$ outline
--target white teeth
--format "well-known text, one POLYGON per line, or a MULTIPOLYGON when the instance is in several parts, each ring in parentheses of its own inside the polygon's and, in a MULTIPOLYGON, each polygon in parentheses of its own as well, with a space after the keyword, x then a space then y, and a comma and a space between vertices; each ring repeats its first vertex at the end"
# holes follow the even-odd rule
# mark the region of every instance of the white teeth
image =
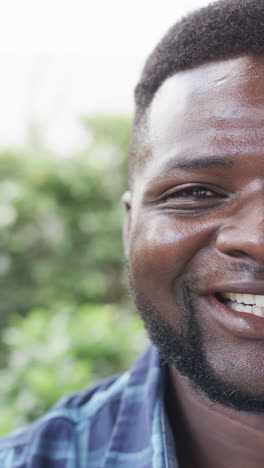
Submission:
POLYGON ((264 307, 264 296, 258 295, 256 297, 255 295, 256 306, 264 307))
POLYGON ((264 317, 264 308, 259 307, 257 306, 253 306, 253 314, 259 316, 264 317))
POLYGON ((264 307, 254 306, 246 305, 231 301, 227 301, 227 306, 236 311, 250 314, 255 315, 262 317, 264 317, 264 307))
POLYGON ((222 296, 234 302, 241 304, 251 305, 255 305, 260 307, 264 307, 264 295, 259 295, 235 293, 222 293, 222 296))
POLYGON ((264 295, 258 295, 235 293, 224 293, 221 295, 229 300, 227 304, 231 309, 236 311, 241 312, 252 314, 260 317, 264 317, 264 295))
POLYGON ((241 304, 235 304, 236 307, 235 310, 240 312, 244 312, 244 306, 241 304))
POLYGON ((243 301, 242 302, 246 304, 254 305, 255 304, 255 300, 257 300, 254 298, 261 297, 263 296, 256 296, 249 294, 243 294, 245 295, 241 295, 243 299, 243 301))
POLYGON ((235 301, 239 303, 243 303, 243 295, 241 294, 235 294, 235 301))

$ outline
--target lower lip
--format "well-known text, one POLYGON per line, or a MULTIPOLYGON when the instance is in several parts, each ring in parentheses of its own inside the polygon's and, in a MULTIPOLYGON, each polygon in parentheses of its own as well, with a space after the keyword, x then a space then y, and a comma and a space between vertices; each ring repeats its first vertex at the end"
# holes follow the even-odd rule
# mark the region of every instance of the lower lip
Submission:
POLYGON ((207 300, 209 303, 212 314, 217 321, 225 328, 230 332, 238 337, 250 339, 260 340, 264 340, 264 317, 260 317, 252 314, 241 312, 236 311, 232 309, 223 303, 218 300, 215 296, 207 296, 207 300))

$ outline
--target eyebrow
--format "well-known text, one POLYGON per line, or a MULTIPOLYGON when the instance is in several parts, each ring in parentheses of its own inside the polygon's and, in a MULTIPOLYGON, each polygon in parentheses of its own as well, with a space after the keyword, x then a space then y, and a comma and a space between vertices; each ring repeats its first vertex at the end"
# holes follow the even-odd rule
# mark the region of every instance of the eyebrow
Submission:
POLYGON ((180 170, 201 170, 215 168, 223 168, 228 169, 234 166, 235 161, 233 156, 229 155, 221 156, 211 155, 209 156, 201 156, 193 158, 186 156, 182 156, 179 158, 174 158, 168 161, 164 166, 161 171, 166 173, 170 171, 175 169, 180 170))

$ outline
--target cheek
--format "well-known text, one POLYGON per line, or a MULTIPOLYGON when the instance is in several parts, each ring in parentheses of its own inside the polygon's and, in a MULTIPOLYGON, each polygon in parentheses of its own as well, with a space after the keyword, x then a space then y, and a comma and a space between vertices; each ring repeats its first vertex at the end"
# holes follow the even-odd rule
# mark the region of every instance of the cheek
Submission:
POLYGON ((135 225, 132 233, 130 251, 130 268, 132 277, 135 283, 140 287, 148 284, 152 287, 160 287, 162 283, 174 280, 185 272, 188 268, 189 263, 198 256, 205 248, 210 250, 211 240, 215 231, 214 223, 203 220, 198 221, 197 217, 188 220, 171 215, 156 215, 152 214, 152 216, 142 217, 135 225))

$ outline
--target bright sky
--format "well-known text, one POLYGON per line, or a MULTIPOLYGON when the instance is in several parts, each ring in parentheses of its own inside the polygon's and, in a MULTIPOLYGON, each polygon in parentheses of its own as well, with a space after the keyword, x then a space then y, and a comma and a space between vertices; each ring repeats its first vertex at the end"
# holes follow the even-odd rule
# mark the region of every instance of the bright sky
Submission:
POLYGON ((85 142, 85 135, 78 121, 78 115, 89 115, 96 112, 133 112, 133 89, 137 81, 145 59, 154 46, 171 25, 186 12, 208 3, 208 0, 48 0, 0 0, 0 65, 1 69, 0 104, 0 146, 20 144, 26 140, 29 123, 33 122, 37 125, 44 140, 51 149, 64 153, 81 147, 85 142))

